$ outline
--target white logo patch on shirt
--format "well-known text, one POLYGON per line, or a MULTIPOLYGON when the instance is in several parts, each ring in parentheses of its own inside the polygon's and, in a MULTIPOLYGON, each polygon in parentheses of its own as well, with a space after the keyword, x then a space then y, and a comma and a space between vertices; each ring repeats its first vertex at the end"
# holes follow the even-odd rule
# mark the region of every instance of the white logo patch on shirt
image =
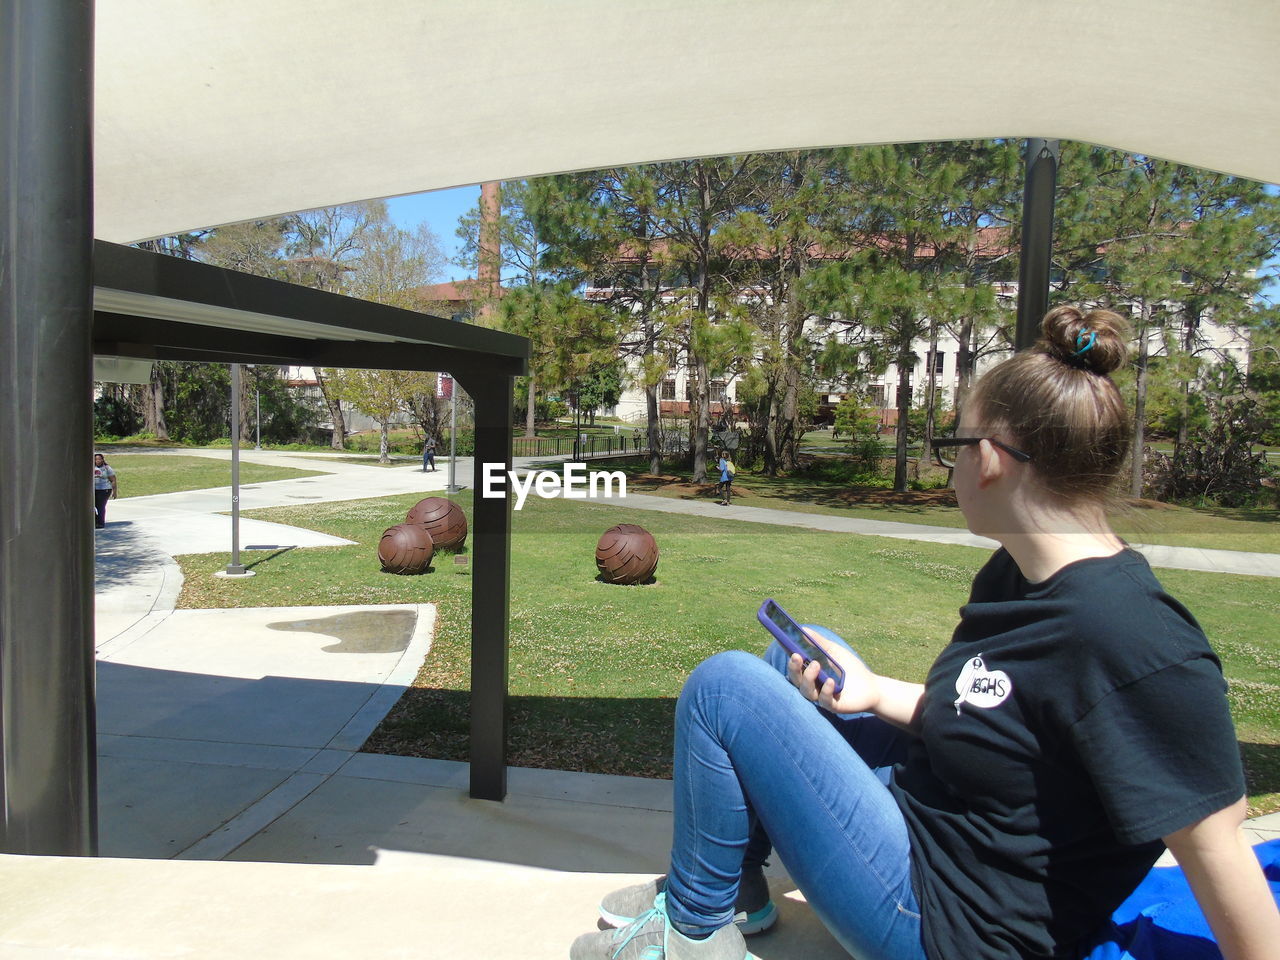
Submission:
POLYGON ((1012 692, 1012 681, 1006 672, 998 670, 989 672, 981 655, 969 658, 955 683, 955 688, 958 695, 954 703, 958 715, 961 711, 962 704, 967 703, 980 708, 987 709, 993 708, 1004 702, 1012 692))

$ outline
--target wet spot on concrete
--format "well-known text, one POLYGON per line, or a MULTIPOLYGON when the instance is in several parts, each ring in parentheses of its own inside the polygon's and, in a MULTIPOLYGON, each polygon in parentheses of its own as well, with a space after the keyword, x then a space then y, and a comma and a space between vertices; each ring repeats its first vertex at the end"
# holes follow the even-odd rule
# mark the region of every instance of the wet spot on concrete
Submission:
POLYGON ((416 613, 408 610, 391 610, 387 611, 358 611, 313 619, 274 622, 267 625, 270 629, 321 634, 336 637, 339 642, 322 648, 324 652, 339 653, 393 653, 405 650, 411 640, 416 621, 416 613))
POLYGON ((318 500, 322 498, 317 495, 294 495, 290 494, 287 497, 291 499, 318 500))

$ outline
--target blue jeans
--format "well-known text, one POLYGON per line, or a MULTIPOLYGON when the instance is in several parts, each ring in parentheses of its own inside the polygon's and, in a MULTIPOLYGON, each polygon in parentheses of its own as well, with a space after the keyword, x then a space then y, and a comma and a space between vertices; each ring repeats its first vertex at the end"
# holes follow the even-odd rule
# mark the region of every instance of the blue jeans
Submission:
POLYGON ((924 960, 918 902, 912 889, 909 838, 901 812, 886 785, 892 764, 904 758, 907 735, 870 714, 835 718, 806 700, 785 676, 786 654, 775 642, 762 659, 737 650, 715 655, 697 667, 685 685, 677 705, 674 775, 674 833, 667 903, 671 921, 688 933, 709 932, 731 922, 742 865, 762 861, 771 842, 811 907, 844 948, 861 960, 924 960))

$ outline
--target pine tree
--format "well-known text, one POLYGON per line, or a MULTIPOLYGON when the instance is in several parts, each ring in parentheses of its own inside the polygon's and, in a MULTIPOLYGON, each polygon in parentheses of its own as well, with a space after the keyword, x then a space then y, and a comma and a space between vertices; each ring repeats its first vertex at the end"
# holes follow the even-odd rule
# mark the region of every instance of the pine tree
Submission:
POLYGON ((984 144, 915 144, 851 149, 844 156, 853 199, 849 209, 848 237, 860 250, 845 262, 833 265, 813 285, 814 294, 825 294, 827 311, 844 334, 826 341, 822 367, 829 372, 847 371, 851 365, 880 373, 894 366, 897 375, 894 489, 905 493, 908 485, 908 426, 913 397, 912 374, 919 359, 913 347, 917 340, 931 337, 931 318, 956 319, 986 306, 980 298, 956 295, 957 279, 952 251, 969 248, 975 223, 955 215, 967 202, 968 175, 974 155, 987 148, 984 144))
POLYGON ((1274 241, 1275 201, 1259 183, 1152 158, 1092 147, 1074 147, 1063 153, 1068 182, 1076 184, 1059 207, 1054 253, 1063 279, 1061 298, 1101 303, 1130 316, 1135 331, 1135 353, 1133 379, 1133 453, 1129 489, 1132 496, 1142 496, 1148 391, 1152 357, 1173 356, 1185 401, 1178 442, 1186 444, 1186 422, 1191 412, 1190 395, 1203 370, 1194 359, 1206 351, 1198 326, 1208 317, 1221 326, 1248 326, 1255 312, 1254 299, 1260 285, 1256 274, 1274 241))
POLYGON ((817 345, 813 337, 815 312, 805 293, 810 274, 824 263, 845 257, 847 240, 838 229, 846 200, 840 193, 846 186, 837 154, 832 151, 791 151, 763 156, 754 167, 750 194, 722 232, 726 242, 741 251, 746 305, 759 338, 759 359, 749 393, 765 416, 758 440, 764 452, 764 470, 769 475, 796 469, 798 447, 804 428, 800 396, 812 386, 817 345))

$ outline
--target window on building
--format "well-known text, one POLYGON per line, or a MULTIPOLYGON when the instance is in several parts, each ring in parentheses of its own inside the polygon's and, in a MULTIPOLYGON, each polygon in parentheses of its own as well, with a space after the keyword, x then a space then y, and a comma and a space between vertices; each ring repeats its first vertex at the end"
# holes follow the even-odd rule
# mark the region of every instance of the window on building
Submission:
POLYGON ((932 354, 933 362, 933 371, 934 376, 940 376, 943 374, 946 354, 941 351, 937 351, 932 354))
POLYGON ((676 396, 676 384, 674 379, 669 379, 661 382, 660 387, 660 399, 665 400, 674 400, 676 396))
POLYGON ((886 389, 884 384, 874 384, 869 387, 868 393, 870 402, 873 406, 880 407, 884 407, 886 400, 886 389))

